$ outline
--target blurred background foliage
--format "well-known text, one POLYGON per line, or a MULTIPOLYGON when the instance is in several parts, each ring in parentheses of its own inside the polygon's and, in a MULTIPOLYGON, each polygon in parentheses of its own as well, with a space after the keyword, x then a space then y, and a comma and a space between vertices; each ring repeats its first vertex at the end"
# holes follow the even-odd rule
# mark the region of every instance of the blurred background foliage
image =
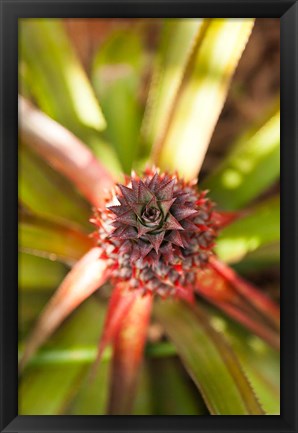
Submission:
MULTIPOLYGON (((222 210, 245 210, 242 218, 221 232, 216 248, 219 257, 258 285, 275 300, 279 299, 279 19, 257 19, 242 57, 238 61, 251 29, 251 24, 239 21, 238 26, 230 27, 229 20, 137 19, 21 19, 19 35, 19 92, 50 117, 64 126, 89 147, 116 179, 121 179, 121 173, 144 169, 152 150, 155 162, 163 168, 177 169, 188 178, 199 176, 199 186, 210 190, 210 195, 222 210)), ((90 206, 69 181, 56 171, 38 154, 20 140, 19 150, 20 244, 19 269, 19 335, 21 352, 24 340, 39 314, 72 265, 92 244, 85 236, 93 230, 88 221, 91 213, 90 206)), ((90 381, 89 368, 96 356, 97 342, 102 329, 109 290, 107 286, 79 307, 29 363, 20 382, 19 414, 104 414, 107 400, 111 354, 107 349, 94 380, 90 381)), ((214 369, 207 378, 201 377, 200 369, 192 379, 187 375, 181 361, 188 366, 196 362, 196 356, 178 341, 177 348, 165 338, 165 332, 184 335, 185 322, 195 323, 201 319, 190 317, 187 311, 173 322, 172 305, 160 310, 157 305, 149 332, 145 358, 134 409, 134 414, 209 414, 209 409, 195 385, 197 379, 202 383, 212 387, 212 375, 222 374, 222 389, 232 381, 213 348, 216 341, 208 340, 204 333, 188 333, 188 343, 194 352, 202 347, 210 354, 209 360, 214 369)), ((279 355, 265 343, 201 300, 208 311, 211 327, 226 337, 234 351, 264 410, 270 414, 279 414, 279 355)), ((225 404, 225 397, 219 388, 217 397, 225 404)), ((222 404, 211 394, 211 404, 222 404)), ((231 404, 237 405, 237 398, 232 396, 231 404)))

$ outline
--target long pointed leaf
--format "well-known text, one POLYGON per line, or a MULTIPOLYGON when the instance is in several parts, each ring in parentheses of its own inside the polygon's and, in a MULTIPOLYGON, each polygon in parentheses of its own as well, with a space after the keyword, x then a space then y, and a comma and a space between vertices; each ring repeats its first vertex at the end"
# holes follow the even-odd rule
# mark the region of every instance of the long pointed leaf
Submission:
POLYGON ((257 337, 249 333, 240 326, 230 320, 216 309, 208 307, 211 325, 219 332, 223 334, 228 340, 238 357, 244 370, 252 384, 257 396, 263 407, 268 415, 274 415, 279 414, 280 410, 280 355, 257 337))
POLYGON ((90 250, 71 270, 53 296, 41 314, 39 319, 28 340, 25 349, 20 365, 21 369, 33 354, 55 330, 66 317, 79 305, 86 299, 97 289, 106 282, 109 276, 105 262, 99 259, 100 249, 96 247, 90 250))
POLYGON ((142 46, 142 36, 141 32, 125 30, 126 31, 119 31, 111 35, 105 43, 101 45, 99 50, 95 57, 92 73, 92 79, 96 93, 101 102, 104 113, 107 120, 107 127, 103 134, 112 145, 114 146, 122 166, 126 173, 130 173, 133 161, 136 157, 137 146, 139 139, 139 132, 141 120, 141 107, 138 95, 140 89, 140 85, 142 70, 144 63, 144 49, 142 46))
MULTIPOLYGON (((53 288, 58 286, 62 279, 61 278, 56 286, 51 287, 51 290, 44 290, 42 291, 38 290, 27 291, 21 290, 19 285, 18 302, 18 337, 21 342, 28 334, 36 322, 39 315, 42 310, 46 305, 50 298, 53 292, 53 288)), ((21 352, 19 358, 19 360, 21 356, 21 352)))
POLYGON ((113 350, 112 377, 108 410, 109 414, 130 414, 133 406, 133 400, 136 390, 138 375, 143 353, 151 311, 153 297, 149 294, 142 297, 138 296, 135 300, 122 322, 121 327, 116 336, 113 343, 113 350))
POLYGON ((227 266, 222 262, 221 262, 214 257, 210 258, 210 266, 215 270, 217 274, 223 278, 241 295, 252 305, 259 311, 263 313, 268 320, 279 329, 280 323, 280 312, 279 308, 268 296, 264 294, 250 283, 243 279, 233 271, 233 269, 227 266))
POLYGON ((195 393, 188 382, 181 367, 175 358, 171 358, 154 359, 150 360, 150 364, 152 373, 151 376, 154 410, 154 414, 159 415, 207 415, 208 413, 206 407, 200 397, 199 393, 195 393))
POLYGON ((150 372, 148 366, 146 362, 144 362, 141 367, 137 387, 132 413, 132 415, 152 415, 152 399, 150 381, 150 372))
POLYGON ((80 258, 94 244, 90 238, 76 228, 65 223, 60 223, 53 221, 34 215, 21 213, 19 228, 19 247, 22 251, 60 261, 67 263, 72 263, 80 258))
POLYGON ((37 292, 41 291, 44 292, 56 287, 65 275, 67 268, 61 263, 43 258, 24 253, 19 253, 18 272, 18 276, 19 290, 25 292, 37 292))
POLYGON ((204 313, 202 308, 192 307, 181 303, 164 301, 157 304, 156 313, 158 318, 164 326, 167 333, 177 347, 179 354, 189 373, 201 392, 211 414, 224 415, 262 415, 263 411, 258 402, 251 387, 244 374, 235 355, 221 334, 217 333, 210 325, 208 315, 204 313))
POLYGON ((280 242, 274 242, 265 245, 252 252, 248 253, 241 261, 234 265, 236 271, 244 274, 251 273, 268 268, 273 266, 279 270, 280 260, 280 242))
POLYGON ((255 251, 259 248, 270 244, 280 240, 280 202, 279 198, 271 198, 247 212, 247 215, 240 218, 228 227, 221 231, 219 238, 217 239, 216 252, 221 259, 225 262, 232 263, 240 261, 249 253, 255 251))
POLYGON ((121 172, 120 164, 115 153, 109 144, 105 143, 99 135, 99 131, 105 127, 105 120, 88 79, 69 41, 62 23, 59 19, 25 19, 20 21, 20 28, 19 51, 20 55, 19 68, 19 81, 21 94, 29 99, 34 99, 43 112, 62 125, 67 128, 89 146, 105 167, 112 171, 115 176, 119 176, 121 172))
POLYGON ((202 19, 164 19, 159 50, 157 54, 147 102, 142 127, 142 137, 146 146, 150 149, 153 144, 161 136, 168 121, 170 113, 180 85, 184 75, 187 63, 195 44, 196 39, 200 33, 202 23, 202 19))
POLYGON ((20 51, 21 67, 27 70, 27 74, 22 78, 30 82, 25 83, 31 90, 40 107, 53 118, 61 123, 69 129, 74 128, 73 132, 77 133, 81 126, 102 130, 105 126, 105 121, 88 79, 67 36, 61 20, 55 19, 38 19, 23 19, 20 23, 20 51))
POLYGON ((20 97, 19 100, 19 111, 20 133, 23 141, 59 172, 66 176, 91 203, 96 206, 101 206, 104 202, 104 192, 112 187, 114 183, 113 179, 109 172, 99 163, 91 152, 82 142, 66 129, 48 117, 32 107, 27 101, 20 97))
MULTIPOLYGON (((36 353, 32 357, 30 361, 30 365, 46 365, 50 364, 53 365, 73 363, 93 363, 96 359, 98 352, 98 345, 90 346, 83 345, 78 348, 70 349, 49 349, 45 348, 36 353)), ((145 356, 156 358, 165 358, 176 355, 176 350, 173 344, 169 341, 165 342, 150 344, 149 343, 145 349, 145 356)), ((103 354, 101 359, 107 361, 111 359, 112 351, 107 349, 103 354)), ((19 358, 22 358, 22 347, 20 347, 19 358)))
POLYGON ((239 277, 229 268, 225 268, 222 262, 219 266, 215 261, 214 266, 210 265, 208 269, 198 272, 197 277, 197 289, 198 293, 210 302, 223 311, 235 320, 243 325, 266 341, 275 348, 278 349, 280 344, 278 327, 279 325, 279 314, 278 307, 268 297, 264 295, 251 285, 239 277))
POLYGON ((214 129, 227 95, 231 78, 234 72, 252 29, 253 19, 212 19, 197 48, 193 52, 189 64, 189 70, 181 84, 179 93, 172 116, 167 129, 156 145, 156 161, 161 167, 176 170, 188 179, 196 178, 198 174, 214 129))
MULTIPOLYGON (((19 412, 23 415, 57 415, 70 413, 69 404, 80 387, 83 379, 87 372, 88 366, 84 360, 77 361, 75 358, 76 349, 83 344, 88 345, 95 345, 98 334, 103 323, 104 313, 104 305, 91 300, 83 305, 74 314, 59 330, 50 341, 50 346, 55 347, 57 351, 63 351, 68 353, 68 363, 30 363, 24 372, 20 380, 19 397, 19 412), (93 326, 95 322, 97 326, 93 326)), ((100 407, 101 402, 97 401, 97 406, 100 407)), ((102 401, 103 407, 105 406, 105 401, 102 401)))
POLYGON ((261 124, 254 126, 246 132, 232 145, 232 149, 226 158, 220 165, 202 184, 202 188, 206 188, 210 190, 211 197, 224 209, 236 209, 241 208, 269 187, 273 182, 277 180, 280 172, 280 113, 278 108, 274 113, 270 113, 261 124))
POLYGON ((110 360, 103 358, 98 369, 97 368, 96 374, 91 382, 90 380, 89 371, 85 378, 82 385, 74 399, 66 411, 72 415, 105 415, 105 411, 108 397, 109 385, 109 376, 110 360))
POLYGON ((101 336, 99 342, 97 358, 96 363, 100 360, 106 347, 112 341, 119 330, 121 326, 123 320, 126 315, 131 307, 137 295, 135 291, 128 291, 125 284, 118 283, 113 290, 109 303, 102 335, 101 336))
POLYGON ((53 169, 27 147, 22 144, 19 147, 19 162, 18 166, 19 170, 19 198, 24 205, 34 212, 47 217, 57 219, 62 218, 76 223, 85 228, 90 228, 89 220, 91 211, 89 203, 74 189, 72 184, 63 176, 53 169))

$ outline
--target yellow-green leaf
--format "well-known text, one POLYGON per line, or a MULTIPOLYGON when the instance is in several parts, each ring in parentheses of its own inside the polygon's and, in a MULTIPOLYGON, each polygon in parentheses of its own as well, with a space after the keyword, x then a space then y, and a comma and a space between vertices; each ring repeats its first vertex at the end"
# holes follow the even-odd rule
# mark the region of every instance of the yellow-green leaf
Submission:
POLYGON ((57 261, 53 261, 40 257, 24 253, 19 253, 18 275, 19 289, 22 291, 47 291, 56 287, 57 287, 67 272, 67 268, 61 263, 57 261))
POLYGON ((242 260, 234 265, 234 267, 238 273, 242 273, 245 274, 258 271, 267 268, 279 266, 280 260, 280 241, 270 243, 266 244, 253 251, 248 253, 242 260))
POLYGON ((29 80, 27 84, 42 110, 71 130, 76 133, 85 127, 101 130, 105 127, 105 121, 87 76, 82 67, 68 38, 64 27, 60 19, 52 19, 39 18, 29 19, 20 19, 20 67, 28 72, 22 78, 29 80))
POLYGON ((280 171, 280 113, 278 108, 272 115, 272 112, 263 120, 240 136, 232 146, 232 150, 215 171, 202 183, 201 187, 210 190, 210 195, 218 204, 221 208, 230 210, 240 208, 244 206, 270 186, 274 181, 278 179, 280 171))
POLYGON ((180 85, 182 81, 189 58, 195 46, 196 39, 199 37, 203 19, 164 19, 162 29, 159 49, 155 59, 155 63, 145 112, 142 127, 142 138, 146 146, 150 149, 155 142, 162 136, 180 85))
POLYGON ((188 179, 196 178, 198 174, 219 116, 226 98, 230 82, 251 32, 254 21, 253 19, 212 19, 196 48, 192 53, 188 68, 180 87, 178 97, 167 130, 155 149, 157 163, 163 168, 176 170, 188 179))
POLYGON ((26 252, 43 257, 47 257, 53 260, 58 260, 69 264, 74 262, 80 258, 88 249, 92 247, 93 243, 86 235, 70 225, 72 224, 67 225, 33 215, 22 215, 19 226, 19 247, 21 251, 26 252))
POLYGON ((61 19, 52 19, 39 18, 29 19, 20 19, 19 32, 19 85, 21 94, 35 101, 42 111, 68 129, 88 145, 101 162, 117 176, 121 173, 120 165, 116 155, 111 146, 103 141, 98 133, 106 127, 106 122, 103 116, 101 109, 90 82, 84 70, 66 33, 61 19))
POLYGON ((23 204, 31 210, 43 216, 57 220, 61 218, 71 221, 78 224, 90 232, 90 225, 89 221, 91 213, 91 206, 78 193, 67 179, 53 169, 27 147, 19 145, 19 198, 23 204))
POLYGON ((229 226, 223 229, 217 241, 216 250, 217 254, 223 261, 231 263, 241 261, 246 255, 274 242, 278 242, 280 238, 280 199, 275 197, 268 200, 257 206, 245 216, 235 221, 229 226))

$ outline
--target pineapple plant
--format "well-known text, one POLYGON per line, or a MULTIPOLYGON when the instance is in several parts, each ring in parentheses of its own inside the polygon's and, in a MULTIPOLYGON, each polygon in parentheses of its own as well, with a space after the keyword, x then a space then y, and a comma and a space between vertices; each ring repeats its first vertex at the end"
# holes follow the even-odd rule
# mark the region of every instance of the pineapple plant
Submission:
POLYGON ((276 192, 279 170, 279 109, 275 94, 266 113, 236 139, 234 145, 215 168, 204 174, 204 161, 211 138, 230 90, 238 63, 246 56, 246 46, 255 33, 254 19, 89 20, 90 26, 97 26, 99 41, 89 63, 78 56, 70 28, 80 29, 80 23, 53 19, 22 19, 20 26, 20 114, 19 216, 20 224, 20 297, 20 379, 19 400, 20 414, 113 414, 258 415, 279 413, 279 307, 276 292, 259 288, 249 280, 251 269, 261 272, 278 263, 279 219, 279 201, 276 192))

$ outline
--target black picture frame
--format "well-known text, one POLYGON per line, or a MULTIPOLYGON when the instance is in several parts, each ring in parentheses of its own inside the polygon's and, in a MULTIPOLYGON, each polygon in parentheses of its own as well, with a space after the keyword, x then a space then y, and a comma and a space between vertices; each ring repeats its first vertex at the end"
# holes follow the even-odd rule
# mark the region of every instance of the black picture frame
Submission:
POLYGON ((95 0, 78 1, 70 0, 54 1, 1 0, 1 58, 2 62, 1 89, 1 297, 0 305, 1 309, 1 432, 125 432, 174 432, 178 431, 217 432, 298 432, 297 424, 297 367, 298 363, 297 354, 297 208, 297 101, 298 37, 297 32, 298 10, 297 2, 280 0, 184 1, 149 0, 145 1, 95 0), (281 291, 282 295, 281 310, 281 386, 281 416, 227 416, 223 417, 187 416, 18 416, 17 324, 18 319, 17 298, 17 277, 18 273, 17 250, 18 229, 17 212, 17 103, 18 76, 17 71, 18 49, 18 18, 25 17, 207 17, 280 17, 281 21, 281 291))

